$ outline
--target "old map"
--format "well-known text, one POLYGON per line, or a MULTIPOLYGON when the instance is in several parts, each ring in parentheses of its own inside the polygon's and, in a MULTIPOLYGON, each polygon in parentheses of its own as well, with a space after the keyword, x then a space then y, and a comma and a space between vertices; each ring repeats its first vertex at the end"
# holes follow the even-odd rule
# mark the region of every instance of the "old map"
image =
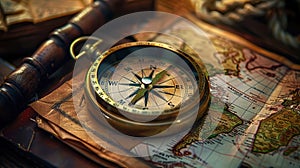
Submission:
MULTIPOLYGON (((174 140, 166 143, 167 149, 163 152, 157 149, 157 143, 150 142, 141 149, 137 148, 132 150, 140 156, 146 149, 150 156, 144 158, 156 166, 161 167, 237 167, 241 166, 252 167, 299 167, 300 161, 300 71, 295 68, 294 69, 279 62, 266 55, 253 50, 243 45, 235 43, 229 39, 213 34, 208 31, 208 37, 211 43, 206 42, 205 40, 201 41, 193 30, 183 26, 181 23, 177 23, 167 32, 178 37, 184 41, 189 40, 191 47, 202 53, 212 44, 215 48, 214 52, 205 54, 201 58, 206 66, 209 75, 211 88, 212 98, 208 115, 180 140, 174 140)), ((164 36, 159 36, 154 39, 176 45, 180 42, 169 39, 164 36)))

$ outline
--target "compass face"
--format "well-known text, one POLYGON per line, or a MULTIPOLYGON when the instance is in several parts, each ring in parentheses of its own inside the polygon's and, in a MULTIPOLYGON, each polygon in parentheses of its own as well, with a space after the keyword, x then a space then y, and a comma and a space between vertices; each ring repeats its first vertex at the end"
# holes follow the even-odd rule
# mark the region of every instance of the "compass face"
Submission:
MULTIPOLYGON (((88 94, 94 93, 97 101, 97 106, 110 118, 115 118, 123 122, 127 122, 150 123, 154 121, 156 124, 166 120, 168 124, 174 121, 180 111, 188 112, 200 103, 205 96, 205 105, 207 105, 208 99, 208 89, 207 80, 199 65, 195 63, 191 57, 176 49, 166 44, 154 42, 134 42, 120 45, 112 48, 101 55, 97 59, 93 64, 90 69, 87 76, 88 88, 88 94)), ((179 118, 177 122, 182 122, 179 118)))
POLYGON ((103 74, 99 75, 99 83, 105 93, 111 97, 115 102, 119 104, 119 107, 123 106, 127 108, 130 112, 143 114, 145 111, 149 111, 145 114, 150 114, 171 111, 179 107, 185 100, 190 98, 194 94, 196 85, 195 78, 187 71, 182 67, 170 62, 169 60, 159 59, 154 57, 144 56, 134 56, 128 58, 117 64, 108 68, 103 74))

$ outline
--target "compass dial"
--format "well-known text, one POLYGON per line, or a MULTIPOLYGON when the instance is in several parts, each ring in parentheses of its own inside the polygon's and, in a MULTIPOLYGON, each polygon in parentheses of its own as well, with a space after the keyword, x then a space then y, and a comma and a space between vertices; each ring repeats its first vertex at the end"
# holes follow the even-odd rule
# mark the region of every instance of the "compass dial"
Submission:
MULTIPOLYGON (((199 65, 190 57, 184 53, 166 44, 154 42, 135 42, 116 46, 99 56, 90 69, 87 76, 87 90, 89 95, 94 95, 94 102, 103 114, 115 119, 134 124, 158 125, 170 125, 176 120, 178 122, 190 116, 190 112, 199 107, 203 102, 207 106, 209 98, 207 79, 199 65), (182 115, 178 116, 182 111, 182 115)), ((206 108, 200 107, 201 111, 201 115, 197 113, 196 117, 202 116, 206 108)))
POLYGON ((127 59, 116 65, 109 67, 104 73, 99 76, 99 83, 105 93, 112 98, 119 108, 127 108, 129 112, 141 114, 143 113, 148 114, 160 113, 166 111, 172 111, 172 109, 178 108, 181 104, 183 102, 194 94, 196 85, 195 79, 187 72, 182 68, 172 64, 166 60, 159 60, 152 57, 136 56, 127 59))

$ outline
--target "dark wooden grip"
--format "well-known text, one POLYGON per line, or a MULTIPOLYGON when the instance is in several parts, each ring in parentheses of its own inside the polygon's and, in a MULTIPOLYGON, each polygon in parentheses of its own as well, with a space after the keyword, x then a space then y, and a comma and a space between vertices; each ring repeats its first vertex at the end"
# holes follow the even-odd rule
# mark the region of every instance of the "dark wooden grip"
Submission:
POLYGON ((46 42, 42 44, 32 57, 25 58, 21 66, 11 74, 7 78, 0 88, 0 128, 1 128, 11 121, 25 108, 28 103, 35 95, 40 88, 43 87, 43 83, 47 82, 47 78, 66 62, 70 57, 68 53, 71 42, 82 35, 89 35, 102 25, 114 17, 125 1, 123 0, 103 0, 101 1, 97 1, 74 17, 68 24, 54 31, 46 42))

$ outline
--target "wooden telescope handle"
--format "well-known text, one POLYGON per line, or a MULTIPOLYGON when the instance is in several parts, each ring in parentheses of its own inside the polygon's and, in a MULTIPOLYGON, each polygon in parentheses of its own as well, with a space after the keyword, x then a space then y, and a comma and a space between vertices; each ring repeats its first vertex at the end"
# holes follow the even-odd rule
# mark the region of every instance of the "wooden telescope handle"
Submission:
POLYGON ((72 41, 83 35, 89 35, 102 25, 116 16, 120 11, 126 11, 126 9, 121 9, 126 1, 122 0, 98 0, 71 19, 67 24, 51 33, 49 39, 40 46, 34 54, 30 57, 25 58, 21 66, 9 75, 0 87, 0 129, 16 118, 21 111, 26 107, 29 101, 34 97, 37 92, 43 85, 50 75, 57 71, 66 61, 70 59, 69 53, 69 47, 72 41))

